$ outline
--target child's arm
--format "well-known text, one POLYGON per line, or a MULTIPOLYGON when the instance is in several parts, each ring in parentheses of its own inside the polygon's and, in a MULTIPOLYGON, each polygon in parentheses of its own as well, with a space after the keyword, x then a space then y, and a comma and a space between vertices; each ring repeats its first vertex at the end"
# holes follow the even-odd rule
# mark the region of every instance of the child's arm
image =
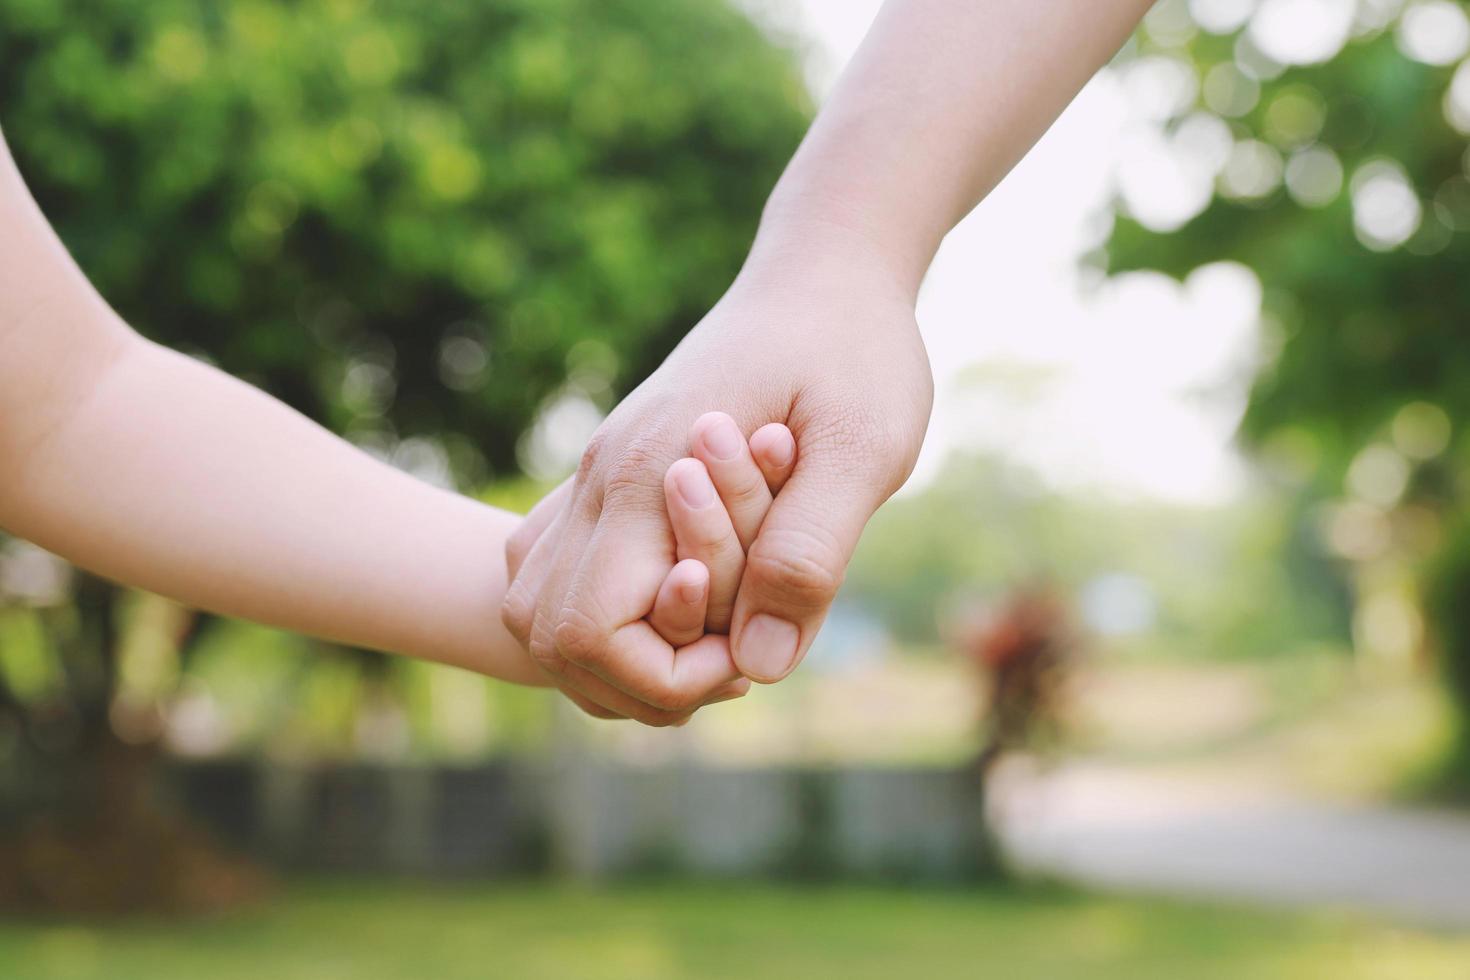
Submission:
POLYGON ((422 483, 376 461, 273 399, 209 367, 146 342, 123 324, 89 285, 37 210, 0 140, 0 526, 106 576, 208 609, 358 645, 438 660, 517 682, 544 683, 542 676, 500 623, 499 608, 506 586, 502 546, 518 518, 422 483))

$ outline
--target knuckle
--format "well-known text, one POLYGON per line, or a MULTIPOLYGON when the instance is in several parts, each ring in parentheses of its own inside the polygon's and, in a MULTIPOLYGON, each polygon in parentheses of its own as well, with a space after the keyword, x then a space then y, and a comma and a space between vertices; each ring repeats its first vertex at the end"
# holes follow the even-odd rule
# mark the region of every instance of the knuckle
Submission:
POLYGON ((657 633, 671 646, 677 649, 687 645, 700 637, 704 631, 704 621, 695 609, 678 609, 661 613, 657 610, 650 622, 657 633))
POLYGON ((501 621, 516 640, 524 646, 527 645, 530 636, 534 611, 527 588, 517 581, 511 585, 501 605, 501 621))
POLYGON ((842 583, 844 565, 834 545, 817 534, 807 531, 784 530, 768 532, 754 544, 747 558, 747 575, 760 592, 797 609, 815 611, 824 609, 833 601, 842 583))
POLYGON ((555 678, 563 676, 567 670, 567 662, 557 651, 553 645, 534 639, 529 646, 529 653, 538 666, 549 675, 555 678))
POLYGON ((637 441, 621 448, 614 454, 606 454, 605 494, 609 499, 625 495, 647 496, 651 493, 662 499, 664 473, 674 457, 662 447, 648 441, 637 441))
POLYGON ((580 485, 587 478, 595 474, 599 469, 606 454, 608 438, 604 430, 600 429, 589 440, 580 457, 576 475, 576 483, 580 485))
POLYGON ((611 636, 611 630, 581 609, 571 605, 562 610, 553 633, 554 647, 565 659, 590 667, 604 659, 611 636))
POLYGON ((607 423, 593 435, 581 455, 575 485, 593 488, 600 506, 619 504, 629 497, 634 505, 663 506, 663 480, 666 469, 679 455, 676 441, 662 435, 673 428, 673 420, 668 413, 654 412, 636 416, 638 425, 607 423))
POLYGON ((532 613, 527 650, 537 665, 560 685, 563 679, 569 672, 569 663, 562 655, 554 641, 554 636, 546 616, 532 613))
POLYGON ((680 543, 688 554, 681 556, 700 559, 714 571, 714 566, 721 565, 743 553, 732 526, 726 518, 722 517, 718 522, 698 520, 690 522, 690 527, 681 530, 680 543))
POLYGON ((754 465, 747 467, 742 467, 738 473, 717 481, 717 486, 722 497, 728 505, 741 505, 757 503, 768 493, 764 476, 754 465))

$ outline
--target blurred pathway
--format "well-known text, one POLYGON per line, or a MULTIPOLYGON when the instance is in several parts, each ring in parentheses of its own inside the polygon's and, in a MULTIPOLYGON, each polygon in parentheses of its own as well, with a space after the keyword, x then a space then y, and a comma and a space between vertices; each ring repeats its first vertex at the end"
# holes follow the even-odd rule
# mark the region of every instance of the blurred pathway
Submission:
POLYGON ((1012 858, 1021 870, 1099 887, 1182 896, 1358 909, 1433 925, 1470 928, 1470 815, 1367 804, 1360 806, 1314 802, 1266 786, 1187 773, 1173 774, 1077 764, 1041 774, 1016 764, 999 775, 993 811, 1012 858))

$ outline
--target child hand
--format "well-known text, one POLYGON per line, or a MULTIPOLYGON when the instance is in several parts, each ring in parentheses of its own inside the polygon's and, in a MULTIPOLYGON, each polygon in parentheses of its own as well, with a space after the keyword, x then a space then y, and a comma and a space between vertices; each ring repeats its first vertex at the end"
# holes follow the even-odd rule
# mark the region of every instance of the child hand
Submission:
POLYGON ((678 561, 661 586, 648 619, 655 630, 675 648, 687 646, 708 632, 727 633, 748 549, 780 489, 794 468, 796 452, 795 440, 787 426, 773 422, 756 431, 747 442, 731 416, 716 412, 699 417, 691 428, 692 457, 680 459, 669 467, 664 482, 666 504, 675 535, 678 561))

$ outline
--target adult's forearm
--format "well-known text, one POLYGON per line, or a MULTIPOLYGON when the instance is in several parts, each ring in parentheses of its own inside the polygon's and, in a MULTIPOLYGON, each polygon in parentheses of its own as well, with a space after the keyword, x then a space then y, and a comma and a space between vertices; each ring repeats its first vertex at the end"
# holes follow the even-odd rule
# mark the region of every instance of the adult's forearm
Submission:
POLYGON ((888 0, 772 195, 762 225, 763 245, 780 249, 790 237, 810 233, 813 226, 837 227, 863 242, 890 267, 901 286, 915 292, 944 235, 998 183, 1125 40, 1152 0, 888 0))

